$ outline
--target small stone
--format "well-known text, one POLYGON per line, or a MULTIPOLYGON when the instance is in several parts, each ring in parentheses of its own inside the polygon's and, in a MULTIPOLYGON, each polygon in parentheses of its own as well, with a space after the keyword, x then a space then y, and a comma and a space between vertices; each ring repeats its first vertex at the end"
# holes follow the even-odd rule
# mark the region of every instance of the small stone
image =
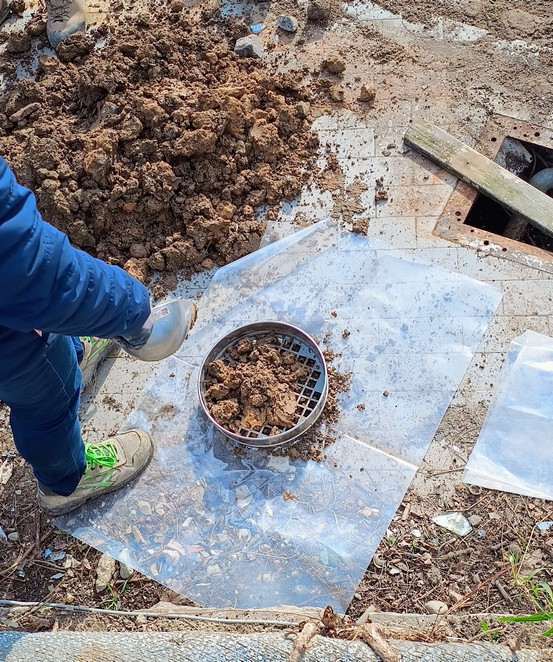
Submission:
POLYGON ((435 614, 439 615, 444 614, 448 611, 448 605, 442 601, 436 600, 432 600, 425 603, 425 608, 429 614, 435 614))
POLYGON ((342 102, 344 99, 344 90, 339 86, 334 85, 336 86, 332 86, 329 90, 329 96, 332 101, 338 102, 342 102))
POLYGON ((297 103, 295 107, 298 118, 303 119, 307 118, 309 114, 310 108, 310 103, 308 102, 302 101, 297 103))
POLYGON ((252 34, 241 38, 236 41, 234 49, 234 52, 244 57, 261 58, 264 53, 264 49, 263 44, 260 38, 252 34))
POLYGON ((105 590, 116 570, 116 562, 114 558, 107 554, 102 554, 98 563, 96 571, 97 576, 95 584, 95 588, 98 593, 105 590))
POLYGON ((475 527, 482 523, 483 518, 481 516, 477 515, 471 515, 468 519, 469 523, 475 527))
POLYGON ((370 87, 362 84, 359 94, 357 98, 360 102, 372 104, 375 100, 376 96, 376 90, 374 87, 370 87))
POLYGON ((72 604, 74 601, 75 603, 75 598, 73 594, 67 592, 64 598, 65 603, 70 604, 72 604))
POLYGON ((295 33, 298 29, 298 21, 295 17, 288 15, 280 15, 277 19, 277 24, 279 28, 286 32, 295 33))
POLYGON ((135 258, 145 258, 148 256, 148 252, 145 246, 141 244, 131 244, 129 251, 131 256, 135 258))
POLYGON ((147 622, 147 617, 141 614, 136 616, 136 624, 140 624, 140 625, 148 623, 147 622))
POLYGON ((437 525, 462 537, 468 535, 472 530, 472 526, 466 518, 461 512, 451 512, 433 517, 432 520, 437 525))
POLYGON ((52 562, 60 561, 64 560, 66 556, 66 552, 64 551, 56 551, 51 554, 49 558, 52 562))
POLYGON ((331 14, 331 5, 330 0, 309 0, 307 7, 307 19, 311 22, 318 22, 324 24, 328 22, 331 14))
POLYGON ((18 532, 13 532, 8 534, 8 540, 9 540, 13 542, 17 542, 20 540, 20 536, 18 532))
POLYGON ((340 76, 345 70, 346 66, 344 62, 341 58, 335 56, 324 60, 321 65, 321 69, 333 74, 340 76))
POLYGON ((152 508, 150 503, 146 501, 138 501, 137 506, 141 513, 146 516, 151 516, 152 514, 152 508))
POLYGON ((119 575, 122 580, 126 580, 130 578, 134 573, 134 569, 133 569, 124 563, 120 562, 119 567, 119 575))
POLYGON ((536 526, 541 532, 545 532, 552 528, 553 528, 553 521, 541 521, 536 524, 536 526))

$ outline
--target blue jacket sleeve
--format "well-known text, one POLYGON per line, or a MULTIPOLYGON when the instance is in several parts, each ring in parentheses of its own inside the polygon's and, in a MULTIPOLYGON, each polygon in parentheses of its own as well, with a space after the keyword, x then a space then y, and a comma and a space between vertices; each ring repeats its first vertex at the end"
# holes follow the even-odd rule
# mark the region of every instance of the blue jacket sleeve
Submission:
POLYGON ((36 329, 67 335, 91 335, 107 338, 124 335, 129 337, 138 334, 150 311, 149 295, 145 287, 121 269, 107 264, 71 246, 67 237, 43 220, 37 210, 35 198, 31 191, 20 186, 4 160, 0 157, 0 326, 26 332, 36 329))

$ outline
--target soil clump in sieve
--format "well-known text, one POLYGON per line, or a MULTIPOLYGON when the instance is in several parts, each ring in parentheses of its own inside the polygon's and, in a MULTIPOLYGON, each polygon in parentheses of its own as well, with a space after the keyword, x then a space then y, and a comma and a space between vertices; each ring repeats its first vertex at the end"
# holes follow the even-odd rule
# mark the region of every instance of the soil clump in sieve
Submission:
MULTIPOLYGON (((314 162, 318 139, 310 131, 308 93, 291 74, 271 75, 260 63, 233 53, 234 40, 248 29, 231 19, 195 23, 175 7, 160 3, 103 31, 106 44, 99 50, 91 38, 76 34, 63 42, 56 55, 39 57, 36 79, 17 76, 18 68, 32 65, 32 51, 19 52, 0 64, 7 88, 0 96, 0 153, 9 163, 21 183, 35 192, 43 218, 68 234, 73 244, 111 263, 121 266, 144 282, 152 271, 173 272, 182 269, 198 271, 227 263, 257 249, 265 225, 256 218, 256 210, 263 206, 271 219, 270 208, 299 194, 314 162)), ((45 34, 34 34, 33 49, 45 40, 45 34)))
POLYGON ((328 363, 331 358, 332 353, 327 350, 323 354, 327 362, 328 392, 327 401, 319 419, 315 425, 298 439, 291 443, 269 449, 272 455, 281 456, 285 455, 294 460, 306 461, 311 460, 319 462, 325 459, 324 449, 334 443, 337 437, 335 426, 340 418, 340 410, 339 403, 340 395, 349 391, 351 386, 351 373, 339 371, 328 363))
POLYGON ((259 432, 270 427, 270 436, 293 428, 299 414, 299 403, 296 391, 298 384, 303 384, 308 377, 308 372, 293 353, 282 350, 280 339, 272 333, 255 339, 243 338, 234 346, 228 349, 226 353, 232 362, 228 364, 221 359, 214 360, 208 367, 205 385, 206 391, 205 395, 210 413, 219 424, 232 432, 241 433, 251 430, 259 432))

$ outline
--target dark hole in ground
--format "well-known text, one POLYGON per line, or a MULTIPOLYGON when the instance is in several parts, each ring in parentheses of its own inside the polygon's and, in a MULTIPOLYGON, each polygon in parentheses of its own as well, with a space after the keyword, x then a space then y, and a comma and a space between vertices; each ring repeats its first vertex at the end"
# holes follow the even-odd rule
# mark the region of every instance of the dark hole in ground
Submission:
MULTIPOLYGON (((504 139, 496 156, 495 161, 527 182, 538 172, 548 168, 553 168, 553 149, 508 136, 504 139)), ((482 194, 478 194, 464 222, 466 224, 496 234, 506 236, 506 227, 512 215, 499 204, 482 194)), ((522 242, 553 253, 553 237, 548 236, 540 230, 528 224, 523 234, 517 239, 522 242)))

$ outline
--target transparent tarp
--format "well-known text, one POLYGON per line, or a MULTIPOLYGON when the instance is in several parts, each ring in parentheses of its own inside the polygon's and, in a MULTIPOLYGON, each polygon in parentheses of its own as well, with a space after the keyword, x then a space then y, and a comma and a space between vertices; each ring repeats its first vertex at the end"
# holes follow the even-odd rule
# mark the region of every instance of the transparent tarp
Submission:
POLYGON ((501 490, 537 498, 553 499, 553 339, 528 330, 511 343, 505 363, 500 374, 493 399, 476 445, 468 461, 463 478, 465 482, 488 488, 501 490))
POLYGON ((501 297, 496 288, 404 255, 366 237, 340 232, 334 224, 324 221, 266 245, 258 251, 218 271, 199 307, 199 322, 177 355, 159 364, 139 407, 131 415, 128 425, 148 429, 156 441, 156 454, 150 467, 136 483, 99 503, 93 502, 74 514, 58 519, 58 526, 204 606, 262 607, 282 604, 322 606, 329 603, 344 611, 424 455, 501 297), (335 442, 325 448, 326 459, 319 463, 279 456, 268 450, 238 449, 209 425, 200 412, 197 391, 197 367, 216 341, 236 328, 252 322, 275 319, 298 325, 335 353, 334 368, 352 374, 351 388, 341 399, 335 442))

